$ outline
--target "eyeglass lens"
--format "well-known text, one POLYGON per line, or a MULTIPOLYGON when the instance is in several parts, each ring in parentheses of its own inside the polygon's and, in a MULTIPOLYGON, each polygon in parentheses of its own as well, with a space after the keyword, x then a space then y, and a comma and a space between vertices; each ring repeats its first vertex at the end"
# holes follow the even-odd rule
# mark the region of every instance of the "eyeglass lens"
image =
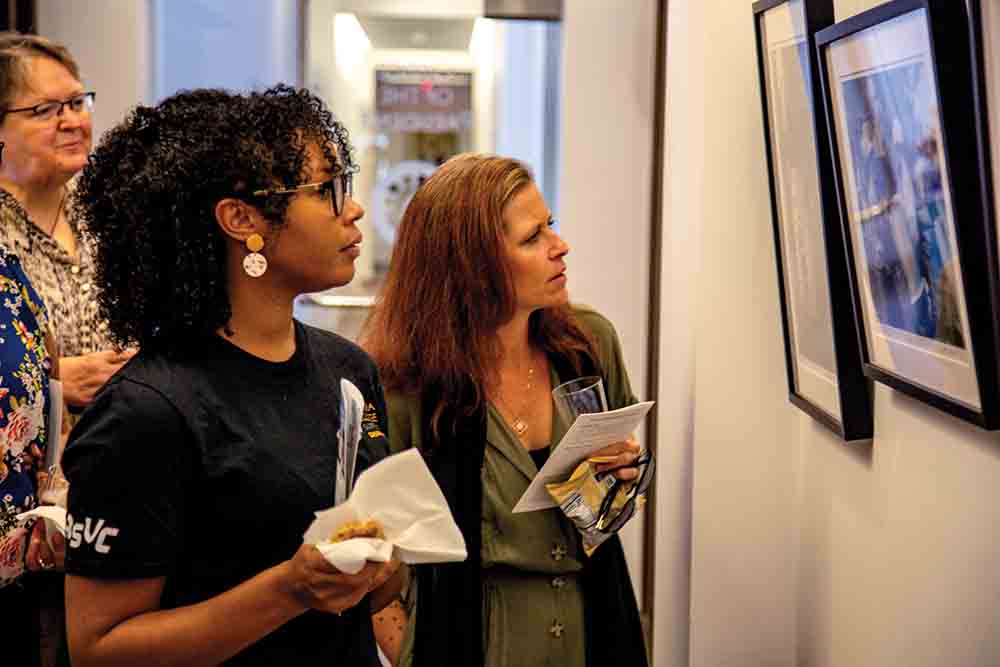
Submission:
POLYGON ((333 177, 332 202, 334 215, 338 216, 342 214, 346 197, 353 195, 353 173, 346 173, 333 177))
POLYGON ((68 106, 74 113, 78 113, 89 112, 93 110, 94 97, 89 93, 85 93, 66 101, 60 102, 55 101, 39 105, 35 107, 34 116, 40 119, 50 119, 61 114, 64 107, 68 106))

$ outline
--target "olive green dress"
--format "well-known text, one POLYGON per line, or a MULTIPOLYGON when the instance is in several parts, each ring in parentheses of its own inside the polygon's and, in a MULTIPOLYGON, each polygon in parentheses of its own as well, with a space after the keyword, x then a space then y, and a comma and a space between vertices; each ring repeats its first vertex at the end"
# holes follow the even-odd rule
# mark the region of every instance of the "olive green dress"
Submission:
MULTIPOLYGON (((578 579, 585 558, 575 528, 558 508, 513 515, 512 509, 538 471, 534 461, 496 409, 489 404, 484 467, 482 471, 484 496, 482 528, 483 604, 484 653, 486 667, 584 666, 585 660, 583 596, 578 579)), ((624 365, 620 345, 612 323, 595 311, 579 306, 574 309, 579 320, 593 335, 604 371, 609 408, 614 409, 636 403, 624 365)), ((421 443, 422 429, 419 401, 388 393, 390 447, 394 453, 421 443)), ((400 666, 408 667, 412 664, 413 626, 410 622, 401 650, 400 666)), ((567 427, 553 409, 552 448, 562 439, 567 427)), ((410 615, 419 614, 419 590, 410 592, 410 615)), ((552 387, 571 378, 559 378, 553 369, 551 376, 552 387)))

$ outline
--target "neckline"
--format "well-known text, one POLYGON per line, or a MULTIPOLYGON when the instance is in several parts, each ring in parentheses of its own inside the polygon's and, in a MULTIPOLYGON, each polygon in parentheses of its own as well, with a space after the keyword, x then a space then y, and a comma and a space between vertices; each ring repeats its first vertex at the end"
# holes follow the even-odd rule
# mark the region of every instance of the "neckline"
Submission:
POLYGON ((82 257, 81 236, 69 195, 69 183, 66 187, 67 198, 64 204, 65 219, 77 243, 77 249, 76 256, 71 255, 56 241, 54 237, 46 233, 32 221, 23 205, 14 194, 0 186, 0 203, 5 203, 15 210, 17 214, 15 218, 20 224, 23 233, 27 236, 26 241, 30 246, 36 240, 43 245, 48 245, 50 249, 50 256, 54 254, 56 259, 74 266, 82 266, 82 257))
POLYGON ((299 373, 305 366, 309 357, 308 342, 304 327, 299 321, 293 318, 293 322, 295 334, 295 349, 291 357, 284 361, 270 361, 257 356, 247 351, 228 340, 223 336, 214 332, 210 334, 211 342, 209 347, 220 357, 253 367, 266 374, 277 376, 286 376, 292 374, 299 373))

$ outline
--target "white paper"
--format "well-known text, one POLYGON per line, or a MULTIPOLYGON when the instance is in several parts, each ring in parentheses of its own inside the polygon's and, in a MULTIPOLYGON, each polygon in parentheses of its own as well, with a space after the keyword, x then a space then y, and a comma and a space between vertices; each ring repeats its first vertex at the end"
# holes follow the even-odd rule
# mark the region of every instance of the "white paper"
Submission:
POLYGON ((551 508, 557 506, 545 488, 545 484, 565 481, 580 462, 608 445, 625 440, 631 436, 654 403, 650 401, 635 404, 613 411, 582 414, 578 416, 527 489, 513 509, 514 513, 528 512, 551 508))
POLYGON ((54 548, 52 542, 52 536, 57 532, 66 537, 66 520, 67 512, 64 507, 47 505, 37 507, 31 510, 19 514, 15 517, 19 524, 24 525, 30 518, 36 517, 45 520, 47 541, 50 548, 54 548))
POLYGON ((347 379, 341 379, 340 385, 341 389, 340 412, 341 422, 337 435, 338 441, 338 455, 337 472, 335 486, 335 505, 342 503, 350 494, 353 487, 357 453, 362 432, 362 420, 365 403, 363 395, 357 387, 347 379))
POLYGON ((62 384, 58 379, 50 378, 49 383, 49 407, 47 425, 47 448, 45 462, 46 472, 60 463, 64 442, 62 435, 63 407, 63 389, 62 384))
POLYGON ((366 561, 387 562, 393 556, 408 564, 463 561, 467 556, 464 539, 452 516, 445 498, 418 451, 411 448, 405 452, 388 457, 361 473, 349 498, 342 504, 316 513, 316 518, 304 535, 304 542, 316 545, 330 563, 345 573, 358 573, 366 561), (386 539, 357 538, 335 543, 326 542, 338 528, 350 521, 364 521, 374 518, 382 527, 386 539))

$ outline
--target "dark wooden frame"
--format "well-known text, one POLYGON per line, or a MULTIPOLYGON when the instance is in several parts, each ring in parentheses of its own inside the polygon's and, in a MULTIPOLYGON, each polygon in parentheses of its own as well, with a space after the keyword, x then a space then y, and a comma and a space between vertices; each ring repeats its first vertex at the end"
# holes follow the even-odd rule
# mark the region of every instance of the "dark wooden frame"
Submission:
POLYGON ((821 31, 815 38, 831 151, 836 169, 838 205, 848 257, 848 268, 858 324, 858 335, 863 354, 865 375, 956 417, 990 430, 1000 429, 1000 388, 998 384, 998 344, 1000 292, 987 127, 978 4, 949 0, 894 0, 821 31), (926 11, 933 68, 931 73, 937 85, 942 147, 949 179, 955 232, 964 285, 975 287, 964 292, 981 409, 977 410, 902 375, 872 363, 866 335, 859 279, 856 267, 840 157, 826 55, 832 43, 921 8, 926 11))
POLYGON ((833 184, 833 167, 829 149, 828 134, 822 107, 822 93, 815 54, 814 36, 820 30, 834 24, 833 0, 803 0, 813 106, 812 125, 816 148, 815 164, 820 190, 819 195, 826 260, 827 278, 841 415, 839 419, 800 393, 795 376, 794 350, 792 345, 790 299, 786 293, 784 244, 782 238, 776 167, 773 154, 766 67, 767 53, 762 25, 764 13, 786 3, 790 0, 760 0, 753 5, 759 75, 774 238, 789 396, 791 402, 846 441, 869 440, 873 434, 873 411, 871 385, 863 373, 861 352, 851 292, 847 278, 847 256, 844 252, 843 229, 836 215, 838 208, 837 191, 833 184))

